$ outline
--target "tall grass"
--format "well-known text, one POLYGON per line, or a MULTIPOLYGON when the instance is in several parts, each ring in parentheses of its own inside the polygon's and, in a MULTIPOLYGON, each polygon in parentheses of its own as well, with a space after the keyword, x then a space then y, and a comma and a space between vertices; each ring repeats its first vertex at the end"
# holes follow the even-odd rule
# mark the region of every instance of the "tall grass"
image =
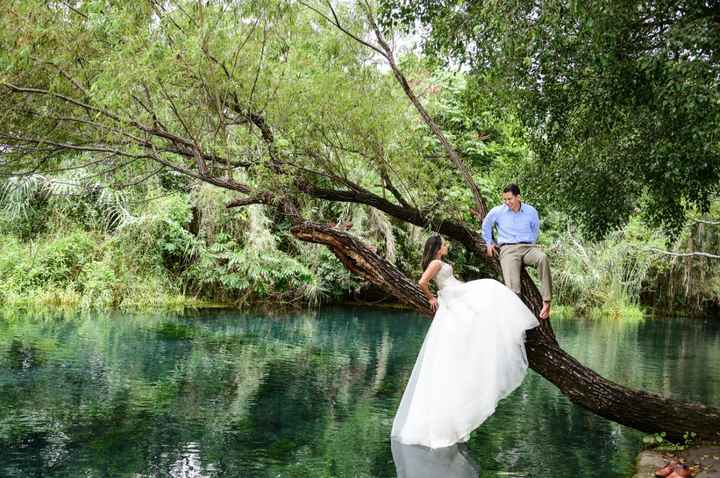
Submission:
MULTIPOLYGON (((669 312, 678 310, 695 315, 704 314, 711 310, 720 308, 720 259, 698 255, 675 256, 655 252, 658 258, 665 265, 657 271, 656 285, 651 295, 655 305, 669 312)), ((720 224, 708 217, 697 216, 691 219, 672 246, 673 251, 683 254, 690 254, 694 252, 703 252, 720 256, 720 224)), ((720 204, 715 204, 714 209, 720 209, 720 204)), ((720 216, 716 210, 714 217, 720 216)))
MULTIPOLYGON (((68 308, 132 309, 177 307, 212 303, 245 304, 264 302, 315 306, 352 297, 360 291, 364 283, 347 271, 328 248, 295 240, 281 221, 276 221, 272 211, 258 206, 236 209, 225 208, 233 193, 200 183, 170 190, 153 181, 131 191, 117 191, 102 182, 88 182, 77 172, 61 177, 28 176, 0 182, 0 304, 21 306, 44 305, 68 308)), ((652 249, 668 249, 665 238, 635 221, 599 242, 589 242, 569 231, 557 235, 550 249, 556 301, 578 311, 615 317, 640 317, 639 300, 654 294, 654 303, 667 308, 680 307, 701 310, 709 303, 720 304, 720 261, 699 257, 672 257, 655 253, 652 249)), ((338 224, 352 223, 351 233, 376 246, 379 253, 411 277, 419 277, 420 254, 428 231, 406 224, 397 224, 384 214, 361 205, 325 204, 311 210, 313 217, 338 224)), ((680 251, 720 252, 720 226, 695 221, 690 223, 673 248, 680 251)), ((453 249, 456 270, 475 278, 486 273, 471 256, 453 249)))
POLYGON ((2 184, 0 199, 0 225, 6 225, 0 234, 0 303, 18 307, 44 306, 89 309, 146 309, 217 303, 238 305, 261 302, 318 305, 326 301, 343 299, 357 289, 359 283, 326 248, 299 243, 277 225, 261 206, 227 210, 224 205, 233 197, 229 192, 203 185, 193 187, 190 192, 169 191, 156 184, 146 184, 142 191, 126 194, 104 187, 90 187, 71 182, 57 187, 57 179, 31 176, 2 184))
MULTIPOLYGON (((611 233, 602 241, 585 241, 569 231, 560 235, 551 249, 551 256, 556 300, 561 304, 571 306, 580 312, 591 312, 616 318, 642 316, 639 306, 642 289, 655 269, 658 260, 650 251, 639 249, 632 236, 633 230, 637 226, 633 224, 622 230, 611 233)), ((651 241, 658 241, 658 237, 651 237, 651 241)))

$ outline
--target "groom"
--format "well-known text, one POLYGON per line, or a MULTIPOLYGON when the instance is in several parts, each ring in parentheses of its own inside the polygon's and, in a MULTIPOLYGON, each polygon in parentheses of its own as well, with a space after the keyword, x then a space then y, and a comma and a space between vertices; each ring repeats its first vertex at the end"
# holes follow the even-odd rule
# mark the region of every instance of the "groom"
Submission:
POLYGON ((487 245, 486 252, 490 258, 499 250, 499 257, 505 284, 518 295, 521 293, 521 272, 523 265, 529 265, 537 268, 541 285, 540 290, 543 301, 543 306, 538 317, 542 319, 547 319, 550 313, 551 295, 551 276, 548 259, 542 250, 535 244, 538 238, 540 222, 536 209, 528 204, 521 202, 519 187, 515 184, 509 184, 504 188, 502 196, 504 204, 495 207, 487 215, 483 221, 482 228, 482 235, 487 245), (493 238, 493 226, 497 226, 497 242, 493 238))

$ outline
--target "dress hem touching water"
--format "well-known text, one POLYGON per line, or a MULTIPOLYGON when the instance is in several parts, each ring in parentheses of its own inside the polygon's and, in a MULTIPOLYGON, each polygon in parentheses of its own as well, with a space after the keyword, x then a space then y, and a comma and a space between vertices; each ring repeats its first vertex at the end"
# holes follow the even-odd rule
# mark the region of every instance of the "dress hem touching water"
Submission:
POLYGON ((498 402, 512 393, 522 382, 527 372, 528 364, 524 345, 525 331, 539 325, 534 315, 514 293, 502 284, 492 279, 483 279, 466 283, 458 282, 452 275, 452 268, 444 262, 436 278, 439 288, 439 306, 419 353, 393 423, 391 438, 406 445, 420 445, 432 448, 443 448, 468 439, 471 433, 494 413, 498 402))

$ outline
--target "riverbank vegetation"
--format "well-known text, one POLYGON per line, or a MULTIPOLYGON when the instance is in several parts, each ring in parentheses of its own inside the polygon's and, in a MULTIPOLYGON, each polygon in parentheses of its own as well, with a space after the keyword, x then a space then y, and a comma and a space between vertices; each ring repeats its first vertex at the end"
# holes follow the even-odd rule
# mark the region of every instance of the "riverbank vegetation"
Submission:
MULTIPOLYGON (((72 176, 33 175, 5 180, 0 198, 0 300, 5 306, 135 310, 219 305, 243 307, 261 305, 308 306, 351 301, 385 301, 392 300, 348 272, 328 249, 294 240, 283 225, 258 206, 239 209, 226 209, 230 194, 210 186, 183 181, 171 174, 131 188, 114 189, 102 183, 84 181, 81 171, 72 176)), ((683 255, 699 250, 713 254, 720 250, 720 225, 692 216, 673 244, 662 230, 650 228, 637 215, 623 228, 612 231, 600 240, 585 239, 569 219, 552 211, 552 204, 539 204, 547 216, 541 239, 552 260, 557 302, 580 314, 630 319, 643 317, 643 309, 703 315, 720 304, 720 270, 715 259, 702 256, 673 256, 662 252, 670 248, 683 255)), ((354 205, 333 220, 368 241, 410 275, 419 276, 419 254, 428 231, 395 222, 383 214, 354 205)), ((477 260, 457 248, 450 257, 467 280, 488 274, 477 260)), ((500 181, 487 177, 486 184, 500 181)))
MULTIPOLYGON (((106 309, 138 309, 218 304, 244 306, 263 304, 307 306, 348 301, 387 301, 393 298, 352 273, 326 248, 297 240, 290 232, 291 223, 279 211, 258 204, 229 209, 235 194, 161 164, 159 169, 130 158, 127 164, 116 164, 122 154, 81 147, 69 150, 50 145, 50 159, 41 172, 31 168, 39 153, 33 140, 18 140, 14 131, 4 130, 5 142, 17 144, 4 150, 0 186, 0 303, 11 306, 52 306, 106 309)), ((483 195, 496 205, 502 185, 510 181, 520 182, 526 200, 540 209, 543 222, 541 241, 551 257, 557 301, 577 312, 617 317, 642 317, 642 309, 703 315, 720 307, 720 258, 720 203, 705 184, 702 196, 694 199, 675 190, 672 211, 655 209, 659 194, 638 182, 632 175, 617 176, 611 144, 587 144, 588 151, 574 151, 564 133, 553 130, 568 152, 549 154, 546 144, 509 91, 483 71, 451 72, 439 60, 443 43, 430 43, 426 52, 404 54, 400 62, 432 114, 469 166, 483 195), (565 157, 582 158, 592 179, 565 176, 565 157), (595 162, 587 155, 602 152, 595 162)), ((299 174, 309 168, 330 168, 324 181, 336 181, 341 173, 347 186, 360 182, 380 194, 419 206, 424 215, 474 221, 469 211, 473 200, 459 176, 439 159, 444 154, 436 138, 420 123, 393 84, 392 73, 363 65, 367 57, 329 28, 320 42, 310 44, 312 17, 307 11, 294 20, 291 40, 274 38, 275 55, 252 76, 255 93, 272 87, 274 64, 288 79, 282 90, 265 90, 266 109, 276 122, 277 147, 299 174), (375 170, 365 170, 368 160, 375 170)), ((362 203, 306 203, 302 206, 318 221, 344 229, 371 245, 409 277, 418 278, 421 247, 431 228, 420 228, 362 203)), ((277 188, 289 187, 285 180, 268 180, 260 139, 236 116, 237 125, 203 139, 215 149, 239 158, 231 174, 235 181, 277 188)), ((140 77, 162 62, 163 51, 156 44, 158 58, 118 58, 115 66, 98 69, 96 100, 106 108, 117 108, 126 83, 146 84, 140 77), (133 67, 122 75, 116 70, 126 63, 133 67)), ((2 58, 3 81, 23 80, 64 91, 68 82, 15 71, 32 53, 8 51, 2 58)), ((476 255, 457 246, 449 257, 466 280, 493 273, 476 255)), ((19 127, 46 128, 58 119, 22 116, 27 104, 20 100, 8 118, 19 127)), ((195 50, 184 65, 165 65, 188 74, 214 60, 195 50)), ((169 108, 164 114, 182 130, 196 128, 177 109, 177 100, 168 97, 169 108)), ((249 63, 264 45, 254 36, 243 53, 249 63)), ((121 26, 132 31, 137 12, 119 10, 113 14, 127 23, 121 26)), ((152 72, 162 97, 169 95, 162 85, 168 72, 152 72)), ((82 134, 102 134, 106 126, 90 124, 82 134)), ((8 82, 2 92, 10 101, 17 98, 8 82)), ((534 91, 532 107, 539 109, 541 92, 534 91)), ((128 101, 143 104, 130 87, 128 101)), ((581 104, 576 106, 580 120, 588 122, 581 104)), ((72 138, 80 118, 63 135, 72 138)), ((9 29, 4 41, 14 40, 9 29)), ((493 74, 515 74, 500 69, 493 74)), ((210 115, 215 106, 204 104, 210 115)))
POLYGON ((5 186, 7 190, 24 187, 27 197, 19 198, 17 192, 5 195, 2 219, 5 233, 1 236, 0 269, 2 274, 0 298, 5 305, 29 307, 36 305, 92 309, 144 309, 221 304, 294 303, 316 305, 322 301, 349 294, 359 285, 332 255, 317 247, 306 247, 292 254, 283 250, 283 230, 273 230, 271 222, 259 207, 227 210, 224 206, 227 194, 203 186, 189 192, 175 191, 149 185, 135 191, 126 190, 110 192, 98 185, 96 190, 78 184, 69 192, 54 192, 53 186, 64 180, 58 178, 31 176, 5 186), (10 201, 27 201, 21 208, 10 201))
MULTIPOLYGON (((243 208, 227 208, 247 186, 259 191, 290 191, 301 214, 350 232, 374 248, 403 273, 416 279, 423 240, 435 226, 420 228, 356 198, 345 198, 336 189, 368 192, 419 210, 427 225, 446 218, 479 227, 469 212, 474 200, 461 173, 444 160, 444 146, 408 104, 391 71, 378 67, 376 54, 338 29, 312 4, 182 5, 167 9, 150 2, 138 9, 97 1, 74 8, 29 2, 3 11, 0 68, 6 115, 0 131, 0 302, 14 306, 46 305, 92 309, 129 309, 219 304, 244 306, 262 303, 307 306, 352 300, 387 301, 391 296, 348 271, 330 250, 294 238, 289 219, 262 194, 239 201, 243 208), (186 158, 200 154, 200 174, 191 173, 161 155, 186 158), (304 194, 317 199, 334 193, 338 202, 299 199, 304 194)), ((620 40, 636 34, 636 16, 650 15, 642 8, 601 23, 615 7, 576 6, 572 16, 583 26, 575 32, 552 4, 533 17, 482 7, 453 9, 452 4, 381 2, 376 13, 383 27, 411 33, 417 21, 431 28, 420 49, 399 49, 397 61, 411 87, 467 165, 478 190, 493 206, 504 183, 519 181, 526 200, 539 208, 543 218, 542 241, 551 256, 558 302, 579 311, 619 317, 639 316, 641 307, 698 314, 717 309, 720 299, 720 248, 717 193, 718 145, 713 124, 718 116, 716 80, 707 80, 716 44, 703 8, 688 6, 685 17, 658 5, 653 15, 668 25, 665 44, 652 35, 630 44, 620 40), (670 52, 700 47, 707 56, 699 60, 670 52), (525 52, 514 48, 516 38, 528 38, 525 52), (492 51, 472 47, 489 41, 500 47, 492 51), (669 93, 685 78, 682 98, 669 93), (587 80, 600 70, 605 81, 587 80), (620 85, 626 102, 615 95, 620 85)), ((493 274, 475 254, 457 246, 450 257, 466 280, 493 274)), ((351 31, 371 31, 361 7, 335 11, 351 31)))

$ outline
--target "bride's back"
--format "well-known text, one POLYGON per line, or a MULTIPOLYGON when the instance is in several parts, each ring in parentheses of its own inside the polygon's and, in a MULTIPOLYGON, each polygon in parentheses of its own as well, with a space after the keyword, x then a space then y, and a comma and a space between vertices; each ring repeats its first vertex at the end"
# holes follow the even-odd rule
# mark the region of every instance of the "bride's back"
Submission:
POLYGON ((442 263, 441 267, 435 277, 436 283, 439 289, 443 288, 453 281, 457 281, 453 274, 453 270, 451 265, 441 261, 442 263))

